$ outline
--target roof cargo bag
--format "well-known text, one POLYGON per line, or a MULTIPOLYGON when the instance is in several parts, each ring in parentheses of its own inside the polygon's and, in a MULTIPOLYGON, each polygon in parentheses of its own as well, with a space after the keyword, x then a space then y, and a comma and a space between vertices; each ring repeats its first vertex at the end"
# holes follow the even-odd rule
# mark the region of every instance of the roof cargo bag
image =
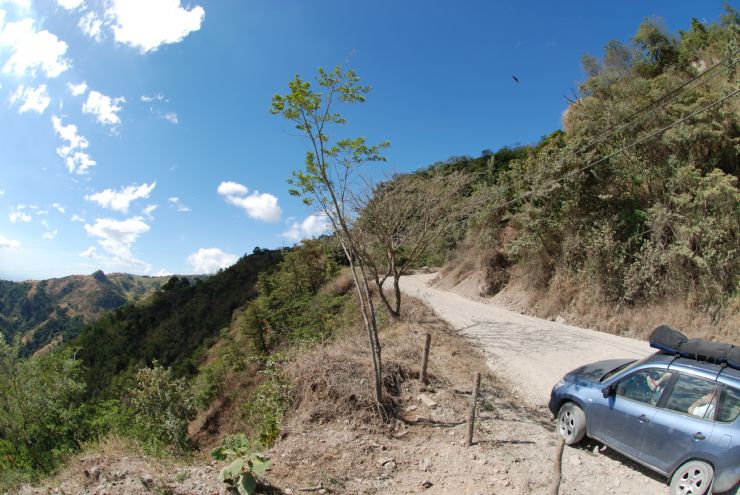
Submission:
POLYGON ((666 352, 676 354, 680 346, 689 340, 682 332, 680 332, 667 325, 660 325, 654 329, 649 338, 650 346, 666 352))
POLYGON ((728 365, 733 368, 740 370, 740 347, 733 347, 729 352, 726 360, 728 365))
POLYGON ((730 344, 716 342, 712 342, 701 339, 691 339, 681 345, 678 351, 681 356, 694 360, 720 364, 725 362, 732 348, 730 344))

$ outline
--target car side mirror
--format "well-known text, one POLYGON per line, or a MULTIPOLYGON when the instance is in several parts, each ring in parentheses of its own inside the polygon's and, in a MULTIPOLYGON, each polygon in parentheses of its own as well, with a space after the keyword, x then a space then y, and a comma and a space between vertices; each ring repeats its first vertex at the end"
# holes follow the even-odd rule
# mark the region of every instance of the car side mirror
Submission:
POLYGON ((604 398, 607 398, 614 394, 614 390, 615 390, 613 385, 605 386, 602 390, 602 394, 604 398))

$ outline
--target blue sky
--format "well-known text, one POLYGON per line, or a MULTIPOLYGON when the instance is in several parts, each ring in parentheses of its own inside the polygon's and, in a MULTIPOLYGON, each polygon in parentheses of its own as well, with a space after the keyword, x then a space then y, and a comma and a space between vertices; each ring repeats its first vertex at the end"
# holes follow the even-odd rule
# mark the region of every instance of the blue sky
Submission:
POLYGON ((305 142, 295 136, 290 126, 268 112, 273 93, 284 92, 295 73, 312 78, 318 66, 353 68, 373 89, 365 104, 348 109, 347 136, 364 135, 371 142, 390 140, 387 170, 410 171, 454 155, 479 155, 482 149, 533 142, 559 127, 567 96, 582 78, 580 56, 587 52, 598 56, 609 39, 627 41, 645 16, 660 16, 671 32, 688 28, 692 16, 713 23, 723 11, 721 1, 520 2, 408 0, 383 1, 101 0, 0 0, 0 279, 40 279, 102 270, 149 274, 212 272, 257 247, 275 248, 321 232, 323 220, 287 193, 287 177, 302 164, 305 142))

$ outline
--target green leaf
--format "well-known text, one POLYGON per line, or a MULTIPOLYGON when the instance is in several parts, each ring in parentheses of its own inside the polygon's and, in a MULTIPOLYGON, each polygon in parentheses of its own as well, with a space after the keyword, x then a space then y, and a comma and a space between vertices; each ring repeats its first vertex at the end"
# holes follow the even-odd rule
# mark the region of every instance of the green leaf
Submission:
POLYGON ((256 493, 256 488, 257 486, 255 478, 250 474, 243 474, 240 478, 237 488, 240 495, 252 495, 256 493))
POLYGON ((211 453, 211 456, 216 460, 222 461, 226 459, 226 455, 225 455, 223 447, 220 447, 213 449, 211 453))
POLYGON ((269 467, 271 463, 271 460, 267 459, 258 456, 254 456, 256 457, 250 461, 250 471, 256 476, 262 476, 266 471, 269 467))
POLYGON ((230 465, 223 468, 220 473, 219 479, 223 482, 235 478, 241 474, 244 464, 244 460, 240 458, 236 458, 230 465))

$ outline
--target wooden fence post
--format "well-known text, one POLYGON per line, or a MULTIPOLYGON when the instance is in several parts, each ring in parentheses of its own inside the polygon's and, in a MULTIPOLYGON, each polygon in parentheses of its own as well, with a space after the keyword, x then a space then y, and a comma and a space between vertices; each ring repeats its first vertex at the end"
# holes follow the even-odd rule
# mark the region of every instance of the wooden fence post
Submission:
POLYGON ((421 368, 420 379, 423 384, 428 384, 427 372, 428 360, 430 350, 431 338, 431 334, 427 332, 426 335, 424 350, 423 355, 421 368))
POLYGON ((470 447, 472 444, 475 419, 475 414, 478 396, 479 395, 480 383, 481 377, 479 372, 476 372, 474 378, 474 386, 472 394, 469 413, 467 423, 467 433, 466 446, 470 447))

